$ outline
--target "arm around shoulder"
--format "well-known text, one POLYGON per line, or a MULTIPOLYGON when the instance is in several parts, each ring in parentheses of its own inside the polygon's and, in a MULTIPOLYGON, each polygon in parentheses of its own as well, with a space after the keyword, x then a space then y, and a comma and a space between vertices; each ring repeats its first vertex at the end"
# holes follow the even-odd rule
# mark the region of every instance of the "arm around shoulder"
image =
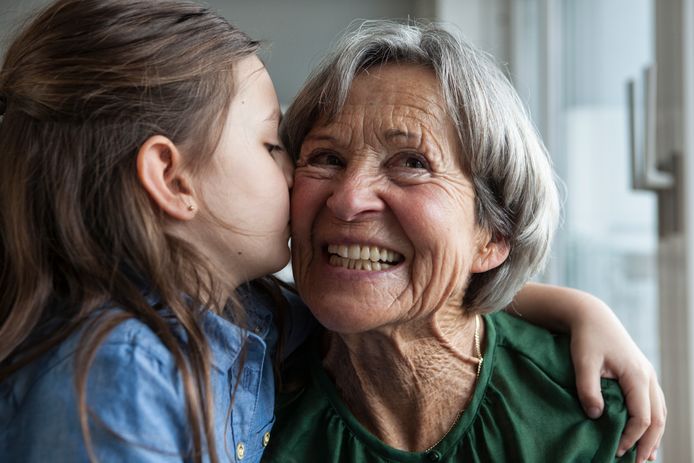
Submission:
POLYGON ((624 394, 629 414, 629 419, 620 444, 620 454, 630 448, 638 441, 638 461, 648 458, 653 461, 664 430, 667 411, 663 394, 658 382, 654 368, 635 343, 611 309, 600 299, 588 293, 574 289, 534 283, 529 283, 519 292, 508 311, 529 321, 551 330, 571 333, 571 353, 576 375, 576 384, 581 402, 589 417, 596 418, 602 413, 603 405, 599 379, 604 377, 617 379, 624 394))

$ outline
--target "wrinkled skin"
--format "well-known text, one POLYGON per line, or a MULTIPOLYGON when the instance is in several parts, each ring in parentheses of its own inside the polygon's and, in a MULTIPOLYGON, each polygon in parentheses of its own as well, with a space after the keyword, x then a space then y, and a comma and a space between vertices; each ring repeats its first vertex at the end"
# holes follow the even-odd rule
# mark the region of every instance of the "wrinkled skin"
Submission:
POLYGON ((434 444, 448 430, 473 393, 479 354, 472 342, 476 318, 460 309, 469 275, 499 266, 509 253, 505 242, 490 242, 490 233, 478 227, 474 213, 474 190, 461 165, 462 148, 446 110, 436 78, 431 70, 412 65, 388 65, 360 74, 355 80, 343 111, 329 124, 318 122, 305 138, 295 173, 292 214, 294 274, 300 294, 320 322, 334 333, 328 337, 324 362, 353 412, 374 434, 393 447, 420 451, 434 444), (332 263, 328 246, 355 244, 373 246, 395 252, 398 257, 387 270, 354 270, 332 263), (441 391, 459 391, 454 396, 441 391))
MULTIPOLYGON (((503 243, 488 243, 488 237, 471 222, 473 191, 458 162, 460 151, 437 89, 427 70, 387 66, 357 79, 344 112, 330 125, 317 123, 303 144, 297 171, 292 203, 294 270, 299 290, 321 322, 339 335, 328 338, 324 362, 356 417, 383 441, 397 448, 424 449, 446 432, 473 390, 476 361, 471 340, 473 329, 470 318, 460 316, 460 305, 468 273, 499 265, 507 253, 503 243), (328 265, 327 243, 375 244, 402 253, 404 265, 386 272, 357 272, 328 265), (436 401, 438 386, 461 391, 461 398, 448 397, 445 404, 436 401), (411 416, 410 427, 392 425, 399 416, 411 416)), ((516 301, 514 311, 530 316, 533 322, 572 334, 572 356, 576 366, 579 397, 593 418, 602 412, 599 376, 616 376, 625 391, 630 418, 620 445, 620 455, 640 438, 637 460, 654 459, 664 428, 666 407, 653 369, 606 305, 589 295, 564 288, 543 287, 516 301)))
POLYGON ((295 278, 302 296, 322 324, 332 330, 342 333, 360 333, 391 324, 409 323, 448 306, 459 309, 469 273, 485 271, 501 263, 506 255, 504 244, 489 243, 489 234, 477 227, 474 215, 474 190, 460 164, 461 150, 452 121, 447 115, 436 79, 430 70, 414 66, 391 65, 357 76, 346 105, 335 121, 326 126, 319 122, 310 132, 303 143, 295 175, 292 222, 295 278), (403 262, 386 272, 353 271, 329 265, 327 245, 352 243, 375 245, 403 255, 403 262))

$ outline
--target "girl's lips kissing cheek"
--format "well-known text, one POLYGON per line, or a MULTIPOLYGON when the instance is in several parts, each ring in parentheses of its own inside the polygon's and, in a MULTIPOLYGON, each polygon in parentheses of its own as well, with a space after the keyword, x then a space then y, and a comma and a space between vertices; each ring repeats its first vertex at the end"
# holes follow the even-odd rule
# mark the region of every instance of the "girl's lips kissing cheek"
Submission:
POLYGON ((403 256, 397 252, 383 247, 366 244, 327 244, 327 250, 328 262, 330 266, 343 268, 349 270, 373 272, 385 271, 397 265, 403 261, 403 256))

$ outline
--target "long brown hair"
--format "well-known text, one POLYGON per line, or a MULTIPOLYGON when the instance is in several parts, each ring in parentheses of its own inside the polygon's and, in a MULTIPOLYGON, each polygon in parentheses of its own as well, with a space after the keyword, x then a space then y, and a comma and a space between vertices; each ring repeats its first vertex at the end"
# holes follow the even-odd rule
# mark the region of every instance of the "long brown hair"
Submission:
POLYGON ((0 382, 89 322, 75 359, 75 372, 81 425, 88 454, 94 460, 85 394, 88 371, 99 343, 122 321, 135 317, 150 327, 172 354, 182 375, 191 434, 191 459, 201 462, 205 451, 215 463, 209 347, 197 321, 202 300, 214 300, 221 284, 196 249, 165 231, 165 218, 140 186, 136 173, 136 155, 141 144, 154 134, 164 135, 183 149, 188 167, 196 171, 206 166, 219 138, 234 90, 231 70, 237 61, 256 52, 259 45, 222 18, 197 4, 169 1, 117 0, 59 0, 41 12, 21 31, 7 51, 0 75, 0 336, 0 382), (171 324, 144 299, 143 284, 155 292, 188 336, 185 346, 173 334, 171 324), (106 303, 116 303, 123 311, 96 311, 106 303))

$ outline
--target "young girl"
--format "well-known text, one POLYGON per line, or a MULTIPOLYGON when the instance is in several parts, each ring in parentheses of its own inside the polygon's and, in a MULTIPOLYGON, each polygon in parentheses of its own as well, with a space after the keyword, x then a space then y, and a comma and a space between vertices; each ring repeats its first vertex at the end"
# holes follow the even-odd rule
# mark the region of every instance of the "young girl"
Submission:
MULTIPOLYGON (((260 45, 205 8, 188 3, 134 0, 58 0, 29 23, 8 49, 0 76, 0 338, 0 451, 3 461, 259 461, 273 425, 274 385, 271 355, 292 350, 314 325, 290 291, 282 297, 277 283, 263 276, 281 269, 289 260, 289 190, 292 185, 292 164, 278 143, 279 106, 272 83, 256 53, 260 45)), ((601 304, 566 290, 534 286, 524 291, 515 309, 553 306, 551 315, 535 314, 547 324, 571 329, 580 348, 578 367, 588 409, 601 403, 595 388, 600 373, 621 376, 633 416, 657 416, 663 405, 660 396, 649 397, 649 391, 659 391, 648 364, 601 304), (601 345, 606 334, 619 336, 609 347, 601 345), (625 374, 634 365, 648 374, 625 374)), ((654 426, 645 435, 648 453, 658 442, 663 426, 654 426)), ((624 435, 629 448, 646 428, 633 425, 624 435)))

